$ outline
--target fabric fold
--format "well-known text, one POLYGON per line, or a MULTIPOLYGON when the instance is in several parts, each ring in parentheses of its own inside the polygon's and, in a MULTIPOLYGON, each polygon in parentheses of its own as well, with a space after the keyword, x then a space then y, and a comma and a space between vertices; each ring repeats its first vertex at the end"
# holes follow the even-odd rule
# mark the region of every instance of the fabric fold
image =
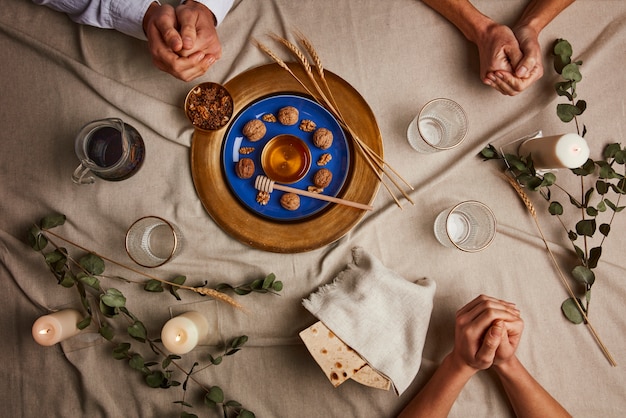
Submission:
POLYGON ((424 278, 411 282, 386 267, 377 259, 366 252, 359 246, 352 250, 353 261, 330 283, 321 287, 307 298, 303 300, 303 306, 326 325, 333 333, 354 350, 374 369, 390 379, 397 394, 403 393, 418 373, 421 362, 423 348, 433 306, 433 300, 436 286, 434 281, 424 278))

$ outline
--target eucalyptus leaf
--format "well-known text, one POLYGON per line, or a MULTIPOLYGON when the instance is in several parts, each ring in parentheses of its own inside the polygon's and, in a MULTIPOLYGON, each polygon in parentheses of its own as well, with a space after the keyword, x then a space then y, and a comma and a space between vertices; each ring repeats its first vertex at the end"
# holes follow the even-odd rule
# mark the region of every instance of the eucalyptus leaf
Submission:
POLYGON ((134 369, 140 371, 144 371, 144 360, 143 358, 140 354, 137 353, 133 354, 129 360, 129 365, 134 369))
POLYGON ((29 245, 36 251, 42 251, 48 244, 48 240, 43 234, 40 228, 34 225, 29 231, 28 237, 29 245))
POLYGON ((99 328, 99 332, 102 337, 109 341, 111 341, 114 337, 114 333, 113 329, 107 324, 105 323, 99 328))
POLYGON ((574 105, 567 103, 562 103, 557 105, 557 115, 561 121, 566 122, 571 122, 574 118, 582 113, 580 109, 574 105))
POLYGON ((93 276, 92 276, 83 275, 78 278, 80 282, 96 290, 100 290, 100 283, 99 279, 93 276))
POLYGON ((576 224, 576 232, 580 235, 591 237, 592 237, 595 232, 596 228, 596 221, 593 219, 583 219, 576 224))
POLYGON ((167 380, 163 372, 159 371, 152 371, 152 372, 146 375, 145 378, 146 383, 149 387, 154 388, 158 388, 162 387, 163 383, 167 380))
POLYGON ((224 401, 224 394, 221 388, 217 386, 212 386, 206 394, 204 398, 205 404, 209 406, 216 406, 224 401))
POLYGON ((610 224, 604 223, 600 225, 598 229, 602 235, 607 236, 609 235, 611 228, 610 224))
POLYGON ((578 64, 574 63, 570 63, 565 66, 562 70, 561 75, 564 79, 569 80, 575 82, 579 82, 582 80, 582 76, 580 72, 578 64))
POLYGON ((81 330, 83 330, 88 327, 91 323, 92 318, 90 317, 92 316, 87 316, 79 322, 77 324, 77 328, 81 330))
MULTIPOLYGON (((591 248, 587 265, 588 265, 589 269, 593 269, 597 267, 597 265, 602 253, 602 246, 597 246, 599 247, 595 247, 591 248)), ((587 284, 592 285, 595 280, 595 275, 594 275, 591 282, 587 284)))
POLYGON ((597 180, 596 183, 596 191, 601 195, 605 195, 609 190, 609 186, 605 181, 601 180, 597 180))
POLYGON ((595 275, 591 269, 587 267, 579 265, 575 267, 572 271, 572 275, 579 283, 588 285, 592 285, 595 281, 595 275))
POLYGON ((240 410, 237 416, 237 418, 255 418, 255 414, 248 410, 244 409, 240 410))
POLYGON ((110 307, 115 308, 119 308, 125 306, 126 299, 122 293, 118 290, 114 288, 109 288, 100 298, 101 302, 110 307))
POLYGON ((53 214, 44 217, 40 221, 40 225, 42 229, 51 229, 64 224, 66 220, 65 215, 61 214, 53 214))
POLYGON ((151 292, 163 292, 164 290, 162 283, 157 280, 153 279, 150 279, 144 286, 144 290, 151 292))
POLYGON ((141 342, 145 342, 145 341, 147 337, 147 331, 144 325, 141 321, 135 321, 132 325, 127 328, 127 331, 130 336, 135 339, 141 342))
POLYGON ((549 206, 548 210, 551 215, 562 215, 563 213, 563 207, 559 202, 553 201, 549 206))
MULTIPOLYGON (((580 324, 584 322, 584 318, 577 306, 575 301, 571 298, 564 300, 561 306, 561 309, 566 318, 571 322, 575 324, 580 324)), ((579 304, 583 305, 579 300, 579 304)))
POLYGON ((80 266, 93 275, 99 275, 103 273, 105 269, 105 265, 103 260, 99 257, 94 254, 90 253, 80 259, 79 262, 80 266))
POLYGON ((181 418, 198 418, 198 416, 194 414, 190 413, 185 412, 187 411, 182 411, 180 417, 181 418))
POLYGON ((560 38, 555 41, 555 43, 553 49, 554 54, 558 56, 566 56, 570 57, 573 53, 573 49, 571 45, 567 40, 560 38))

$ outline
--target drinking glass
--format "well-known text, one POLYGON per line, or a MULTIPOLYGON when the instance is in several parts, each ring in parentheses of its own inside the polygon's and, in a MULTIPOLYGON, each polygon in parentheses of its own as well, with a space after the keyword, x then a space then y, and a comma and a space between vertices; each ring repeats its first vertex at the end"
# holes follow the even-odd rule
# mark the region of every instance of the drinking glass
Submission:
POLYGON ((463 251, 470 252, 475 252, 483 250, 493 241, 496 231, 496 220, 494 215, 490 208, 481 202, 475 201, 465 201, 458 204, 441 212, 437 217, 434 223, 434 233, 439 242, 446 247, 457 248, 463 251))
POLYGON ((142 138, 135 128, 125 123, 120 118, 109 118, 90 122, 81 129, 75 140, 75 152, 81 163, 72 174, 72 180, 77 184, 90 184, 95 182, 95 178, 90 173, 105 180, 118 181, 129 178, 141 167, 145 154, 145 146, 142 138))
POLYGON ((430 101, 424 105, 418 114, 411 122, 407 130, 407 136, 409 144, 417 151, 423 153, 431 153, 451 149, 457 146, 465 139, 468 129, 468 120, 465 112, 459 104, 452 100, 444 98, 439 98, 430 101))
POLYGON ((126 234, 126 240, 125 244, 127 253, 131 259, 141 266, 151 268, 161 266, 171 260, 180 252, 182 245, 182 235, 177 227, 169 221, 157 216, 147 216, 137 220, 131 225, 126 234))

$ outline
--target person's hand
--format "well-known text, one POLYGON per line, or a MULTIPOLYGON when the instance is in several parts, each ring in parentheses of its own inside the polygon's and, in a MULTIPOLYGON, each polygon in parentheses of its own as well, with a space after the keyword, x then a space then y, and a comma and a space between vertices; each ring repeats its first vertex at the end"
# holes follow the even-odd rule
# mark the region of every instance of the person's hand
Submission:
POLYGON ((203 75, 214 62, 221 57, 221 45, 215 27, 214 16, 210 10, 203 5, 194 1, 188 1, 175 9, 168 5, 160 5, 153 3, 148 9, 144 17, 143 24, 144 30, 148 39, 148 46, 156 67, 184 81, 188 81, 203 75))
POLYGON ((522 57, 514 67, 512 71, 496 71, 488 75, 491 85, 499 91, 504 94, 512 96, 519 94, 543 76, 543 66, 541 54, 541 48, 538 39, 538 33, 526 26, 514 29, 515 35, 522 53, 522 57))
POLYGON ((482 81, 500 91, 496 78, 496 73, 507 73, 512 75, 514 69, 522 59, 523 55, 518 41, 513 32, 509 27, 493 22, 485 27, 485 29, 475 41, 478 48, 480 64, 480 76, 482 81))
POLYGON ((519 311, 515 308, 514 304, 484 295, 480 295, 457 311, 455 329, 455 343, 451 355, 458 367, 468 367, 475 372, 489 368, 494 362, 498 358, 504 361, 513 354, 521 336, 519 311))
POLYGON ((512 360, 519 344, 524 327, 523 320, 519 317, 512 321, 506 321, 502 323, 503 328, 500 343, 496 351, 493 363, 494 366, 500 366, 512 360))

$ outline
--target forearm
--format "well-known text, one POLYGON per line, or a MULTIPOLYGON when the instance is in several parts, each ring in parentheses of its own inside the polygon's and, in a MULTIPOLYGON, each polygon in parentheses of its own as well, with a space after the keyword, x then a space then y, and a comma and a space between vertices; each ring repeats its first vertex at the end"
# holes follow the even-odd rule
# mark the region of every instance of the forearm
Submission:
POLYGON ((461 366, 455 364, 452 356, 448 355, 444 359, 442 363, 431 378, 418 394, 405 408, 397 418, 443 418, 447 417, 455 401, 467 382, 477 371, 466 365, 461 366))
POLYGON ((558 14, 575 1, 573 0, 532 0, 525 9, 515 26, 517 28, 524 26, 532 29, 537 33, 541 32, 558 14))
POLYGON ((517 417, 520 418, 539 418, 548 417, 555 418, 571 416, 530 374, 516 357, 512 357, 510 360, 503 364, 494 365, 494 368, 501 381, 517 417))
POLYGON ((421 0, 444 17, 460 30, 466 38, 472 42, 477 44, 481 38, 495 22, 491 19, 483 14, 471 4, 469 0, 421 0))

